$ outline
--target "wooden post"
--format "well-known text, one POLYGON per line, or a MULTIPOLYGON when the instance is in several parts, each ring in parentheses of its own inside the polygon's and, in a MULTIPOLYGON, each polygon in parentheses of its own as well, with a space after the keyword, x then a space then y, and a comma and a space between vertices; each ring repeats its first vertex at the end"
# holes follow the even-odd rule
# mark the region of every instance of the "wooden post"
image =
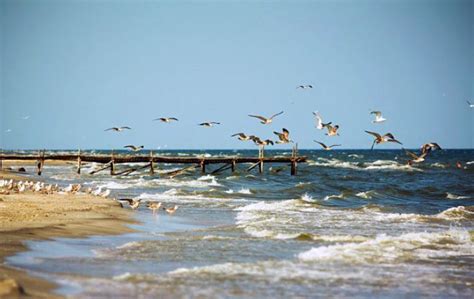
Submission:
POLYGON ((153 157, 153 152, 154 151, 150 150, 150 174, 153 175, 154 173, 153 157))
POLYGON ((113 149, 111 154, 110 169, 110 175, 113 175, 111 176, 115 175, 114 160, 114 152, 113 149))
POLYGON ((37 174, 40 175, 42 174, 42 171, 44 163, 44 150, 41 152, 40 150, 38 154, 39 155, 37 167, 38 169, 37 174))
POLYGON ((204 160, 201 160, 200 165, 201 169, 201 173, 204 174, 205 174, 205 172, 206 164, 204 160))
POLYGON ((293 159, 291 163, 291 175, 293 176, 297 174, 297 163, 296 159, 293 159))
POLYGON ((263 173, 264 169, 264 165, 263 158, 259 163, 259 173, 263 173))
POLYGON ((234 173, 236 169, 236 161, 234 160, 232 160, 231 169, 232 173, 234 173))
POLYGON ((80 174, 81 172, 81 151, 80 148, 78 152, 77 165, 77 174, 80 174))

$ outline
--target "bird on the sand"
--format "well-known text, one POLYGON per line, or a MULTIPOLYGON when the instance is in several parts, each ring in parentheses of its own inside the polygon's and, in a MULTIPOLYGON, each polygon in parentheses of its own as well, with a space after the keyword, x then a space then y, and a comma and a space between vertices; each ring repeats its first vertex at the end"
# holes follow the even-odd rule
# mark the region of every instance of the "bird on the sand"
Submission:
POLYGON ((147 207, 154 212, 152 213, 155 214, 157 209, 158 210, 161 207, 162 203, 160 202, 156 202, 152 201, 154 202, 148 202, 147 207))
POLYGON ((274 131, 274 134, 278 136, 279 140, 280 141, 276 141, 277 144, 281 144, 292 143, 293 141, 289 139, 289 131, 287 129, 283 128, 282 131, 282 133, 274 131))
POLYGON ((337 125, 333 126, 328 124, 324 126, 326 127, 328 131, 325 135, 330 136, 339 136, 338 129, 339 129, 339 125, 337 125))
POLYGON ((218 122, 204 122, 197 125, 200 125, 198 126, 211 127, 215 125, 219 125, 222 123, 218 122))
POLYGON ((323 143, 316 140, 313 141, 321 145, 321 147, 325 150, 332 150, 332 148, 337 146, 341 146, 340 144, 336 144, 328 146, 327 146, 323 143))
POLYGON ((246 141, 251 140, 256 136, 251 135, 247 135, 244 133, 237 133, 230 136, 233 137, 238 136, 238 139, 242 141, 246 141))
POLYGON ((109 128, 103 131, 110 131, 112 130, 116 132, 120 132, 126 130, 131 130, 131 128, 127 126, 124 126, 120 127, 115 127, 109 128))
POLYGON ((381 123, 386 121, 386 119, 382 116, 382 112, 380 111, 371 111, 370 114, 374 114, 375 115, 375 119, 371 122, 374 123, 381 123))
POLYGON ((314 87, 311 85, 300 85, 295 88, 297 89, 311 89, 314 87))
POLYGON ((163 210, 164 210, 169 214, 174 214, 178 208, 178 205, 173 206, 175 207, 165 208, 164 206, 163 210))
POLYGON ((145 147, 142 145, 138 146, 132 145, 127 145, 123 147, 126 148, 127 148, 135 152, 139 151, 145 147))
POLYGON ((323 123, 322 117, 318 111, 314 112, 313 113, 313 114, 316 118, 316 128, 320 130, 324 129, 327 125, 331 125, 333 123, 331 122, 327 123, 323 123))
POLYGON ((157 121, 158 120, 165 123, 170 123, 172 121, 178 121, 178 119, 174 117, 161 117, 156 119, 152 120, 155 121, 157 121))
POLYGON ((261 121, 260 123, 265 125, 268 124, 272 123, 274 118, 284 113, 284 111, 282 111, 278 113, 271 116, 272 117, 267 118, 263 116, 257 115, 248 115, 248 116, 260 119, 261 121))
POLYGON ((397 143, 401 145, 403 144, 400 141, 396 140, 392 133, 387 133, 384 135, 383 136, 377 133, 369 131, 364 131, 367 133, 374 136, 375 138, 372 144, 371 150, 372 149, 373 149, 375 144, 381 144, 386 142, 390 142, 397 143))

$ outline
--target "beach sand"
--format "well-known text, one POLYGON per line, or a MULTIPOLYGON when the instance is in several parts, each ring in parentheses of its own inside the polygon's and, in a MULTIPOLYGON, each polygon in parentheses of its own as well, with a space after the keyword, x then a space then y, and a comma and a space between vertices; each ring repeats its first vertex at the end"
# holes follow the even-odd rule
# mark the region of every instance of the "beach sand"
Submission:
MULTIPOLYGON (((0 298, 13 298, 27 296, 31 298, 61 298, 53 293, 55 285, 45 280, 30 276, 24 271, 5 266, 5 257, 12 255, 20 251, 28 250, 23 241, 32 240, 42 240, 50 238, 61 237, 75 238, 93 235, 105 235, 127 233, 133 230, 126 225, 136 222, 132 219, 132 214, 130 210, 121 208, 119 203, 112 200, 94 196, 81 194, 73 195, 62 195, 58 194, 44 195, 31 192, 27 192, 19 194, 0 195, 0 298)), ((25 178, 8 172, 0 172, 0 179, 10 179, 25 180, 25 178)), ((33 178, 28 176, 28 180, 33 178)))

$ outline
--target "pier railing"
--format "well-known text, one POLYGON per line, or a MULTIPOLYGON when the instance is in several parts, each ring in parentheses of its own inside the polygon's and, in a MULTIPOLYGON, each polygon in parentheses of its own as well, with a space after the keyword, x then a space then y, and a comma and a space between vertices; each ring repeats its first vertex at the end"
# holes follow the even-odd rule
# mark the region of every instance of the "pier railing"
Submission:
POLYGON ((76 172, 80 175, 83 162, 88 162, 103 163, 102 167, 90 172, 92 174, 109 169, 111 175, 127 175, 138 170, 149 168, 150 174, 154 174, 157 164, 191 164, 180 170, 169 172, 167 176, 175 176, 191 169, 200 168, 202 174, 206 174, 206 166, 214 164, 224 164, 217 169, 212 171, 211 174, 215 174, 229 169, 233 172, 236 171, 238 164, 251 163, 252 165, 246 169, 250 171, 258 166, 259 173, 264 173, 264 163, 281 164, 290 164, 291 168, 290 175, 297 175, 297 163, 306 162, 306 156, 298 156, 297 146, 294 146, 291 156, 269 156, 265 157, 262 149, 257 157, 226 156, 220 157, 184 156, 166 156, 154 155, 153 150, 146 154, 116 154, 112 151, 111 155, 101 154, 91 154, 83 153, 79 150, 76 154, 62 154, 48 153, 44 150, 40 151, 36 154, 10 154, 0 153, 0 169, 2 169, 2 160, 36 161, 37 173, 40 176, 46 161, 75 161, 77 164, 76 172), (133 167, 120 171, 116 171, 115 165, 123 163, 146 163, 143 166, 133 167))

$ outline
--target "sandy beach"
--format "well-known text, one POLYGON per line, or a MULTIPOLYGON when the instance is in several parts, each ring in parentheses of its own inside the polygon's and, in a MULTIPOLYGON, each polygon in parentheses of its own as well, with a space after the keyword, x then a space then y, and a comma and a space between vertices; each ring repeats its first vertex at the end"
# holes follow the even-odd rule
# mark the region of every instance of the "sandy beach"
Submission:
MULTIPOLYGON (((29 276, 24 270, 10 268, 4 264, 6 257, 27 249, 23 242, 31 240, 41 240, 59 237, 73 238, 94 235, 120 234, 132 231, 127 225, 133 222, 130 211, 121 208, 120 204, 109 199, 84 194, 68 195, 55 194, 45 195, 26 192, 19 194, 0 195, 0 291, 0 298, 10 298, 21 297, 25 295, 36 298, 61 298, 51 292, 56 288, 54 284, 41 279, 29 276)), ((13 179, 20 180, 25 178, 6 172, 0 172, 0 179, 13 179)))

